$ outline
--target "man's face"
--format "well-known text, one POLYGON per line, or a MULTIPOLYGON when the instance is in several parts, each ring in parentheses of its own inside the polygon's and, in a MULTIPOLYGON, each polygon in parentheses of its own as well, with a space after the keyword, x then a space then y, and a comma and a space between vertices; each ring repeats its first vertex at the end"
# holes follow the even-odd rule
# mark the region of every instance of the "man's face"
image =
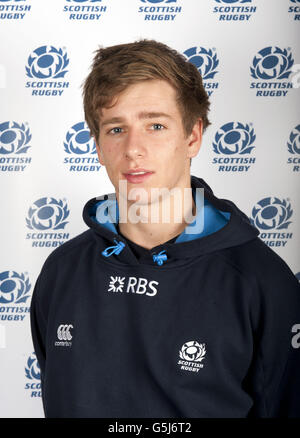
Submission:
POLYGON ((190 186, 190 158, 196 156, 201 145, 202 125, 200 120, 196 124, 191 134, 186 138, 183 127, 182 118, 175 99, 176 93, 173 87, 163 80, 148 80, 129 86, 113 100, 113 106, 109 108, 103 108, 100 120, 100 135, 97 144, 97 150, 100 163, 105 166, 109 177, 119 195, 119 180, 127 181, 127 193, 133 188, 144 188, 148 194, 149 202, 154 202, 154 197, 150 198, 151 188, 166 188, 170 190, 175 187, 181 188, 190 186), (128 172, 141 168, 149 172, 143 176, 127 176, 128 172))

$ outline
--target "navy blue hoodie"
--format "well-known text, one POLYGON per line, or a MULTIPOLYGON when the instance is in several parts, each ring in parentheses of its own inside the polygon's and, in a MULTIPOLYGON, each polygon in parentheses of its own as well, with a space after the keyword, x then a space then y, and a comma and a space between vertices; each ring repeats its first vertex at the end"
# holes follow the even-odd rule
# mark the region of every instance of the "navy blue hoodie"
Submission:
POLYGON ((159 418, 300 417, 300 289, 298 281, 285 262, 258 237, 259 233, 232 201, 217 198, 204 180, 191 175, 194 200, 196 188, 204 188, 204 229, 197 234, 187 234, 186 229, 177 237, 150 250, 131 242, 119 233, 118 214, 114 223, 99 221, 101 204, 108 201, 107 216, 111 214, 111 207, 117 207, 117 201, 108 196, 90 199, 84 207, 83 218, 89 229, 56 249, 48 256, 37 279, 31 303, 31 326, 34 348, 41 368, 42 398, 46 417, 159 418))

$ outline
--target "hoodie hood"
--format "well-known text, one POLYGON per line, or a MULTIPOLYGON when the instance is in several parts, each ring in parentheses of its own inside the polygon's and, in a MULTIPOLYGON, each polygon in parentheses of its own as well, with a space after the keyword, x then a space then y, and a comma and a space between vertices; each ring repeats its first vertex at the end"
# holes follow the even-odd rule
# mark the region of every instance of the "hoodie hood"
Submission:
POLYGON ((164 243, 149 249, 148 255, 140 260, 134 255, 126 240, 118 231, 116 227, 119 221, 119 209, 116 194, 112 193, 90 199, 86 204, 83 211, 83 219, 93 232, 98 245, 101 257, 117 264, 128 264, 132 265, 148 264, 160 267, 164 265, 165 267, 175 263, 189 258, 193 258, 235 246, 243 244, 256 238, 259 232, 250 222, 247 216, 231 201, 214 196, 213 191, 203 179, 191 175, 191 184, 193 196, 197 209, 196 218, 191 224, 187 225, 183 232, 179 235, 173 243, 164 243), (203 189, 203 197, 197 188, 203 189))

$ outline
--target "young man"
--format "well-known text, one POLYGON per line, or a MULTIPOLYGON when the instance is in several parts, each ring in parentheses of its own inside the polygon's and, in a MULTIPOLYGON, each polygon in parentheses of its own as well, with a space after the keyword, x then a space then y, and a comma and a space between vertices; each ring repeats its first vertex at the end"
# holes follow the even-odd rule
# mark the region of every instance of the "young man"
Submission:
POLYGON ((84 87, 84 105, 86 119, 96 143, 100 163, 104 166, 116 192, 88 201, 84 208, 83 217, 89 229, 52 252, 47 259, 37 280, 32 300, 31 317, 33 343, 41 369, 43 403, 46 417, 190 418, 195 417, 297 417, 300 413, 300 354, 297 331, 300 321, 300 289, 296 278, 282 259, 259 239, 258 232, 233 202, 217 198, 203 179, 190 175, 190 161, 199 151, 203 132, 209 124, 207 116, 209 102, 197 69, 182 56, 163 44, 150 40, 99 49, 84 87), (163 221, 165 209, 169 211, 169 221, 163 221), (188 203, 180 202, 187 191, 188 203), (151 220, 151 210, 156 211, 156 220, 151 220))

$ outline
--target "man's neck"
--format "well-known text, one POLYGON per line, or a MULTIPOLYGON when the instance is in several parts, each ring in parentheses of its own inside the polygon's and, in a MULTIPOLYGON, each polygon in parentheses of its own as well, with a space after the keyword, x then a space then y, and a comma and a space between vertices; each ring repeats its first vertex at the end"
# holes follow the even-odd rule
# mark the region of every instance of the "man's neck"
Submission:
MULTIPOLYGON (((136 223, 132 223, 129 219, 125 222, 119 221, 119 228, 120 232, 124 237, 145 248, 151 249, 181 234, 189 223, 184 219, 196 216, 196 207, 192 195, 192 191, 190 187, 190 195, 188 198, 186 203, 182 202, 182 205, 176 204, 175 198, 171 197, 167 199, 160 200, 156 206, 159 213, 157 222, 151 221, 151 204, 145 205, 140 208, 137 213, 141 217, 147 217, 147 222, 140 221, 136 223), (167 224, 163 218, 162 211, 166 211, 166 203, 170 208, 170 213, 167 224)), ((127 208, 127 218, 129 217, 127 208)))

